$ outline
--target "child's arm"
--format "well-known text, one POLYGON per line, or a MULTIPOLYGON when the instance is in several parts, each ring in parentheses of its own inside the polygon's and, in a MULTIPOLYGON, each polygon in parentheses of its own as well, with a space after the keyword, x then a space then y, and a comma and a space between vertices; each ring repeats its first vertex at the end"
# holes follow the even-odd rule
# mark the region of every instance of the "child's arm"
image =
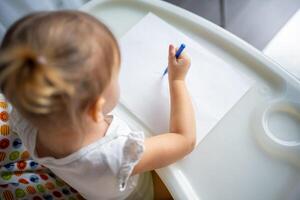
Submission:
POLYGON ((169 63, 168 67, 169 79, 169 83, 171 102, 170 127, 170 133, 167 133, 145 139, 145 150, 140 161, 135 167, 131 175, 159 168, 164 167, 180 159, 189 153, 194 149, 196 135, 195 118, 192 105, 185 82, 185 77, 190 65, 190 59, 183 53, 177 60, 175 57, 175 48, 170 44, 169 51, 169 63))

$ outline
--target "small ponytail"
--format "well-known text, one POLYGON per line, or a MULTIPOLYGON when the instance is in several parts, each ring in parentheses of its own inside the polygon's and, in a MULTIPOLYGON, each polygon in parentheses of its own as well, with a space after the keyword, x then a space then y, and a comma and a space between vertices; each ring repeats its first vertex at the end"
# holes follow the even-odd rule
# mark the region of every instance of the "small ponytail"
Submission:
POLYGON ((5 49, 1 50, 0 61, 0 87, 1 91, 12 103, 15 106, 19 109, 25 112, 35 114, 49 114, 63 107, 62 102, 60 98, 73 95, 75 89, 71 84, 66 82, 63 78, 63 75, 56 67, 50 66, 45 57, 38 54, 30 48, 23 46, 21 47, 14 47, 10 49, 5 49))

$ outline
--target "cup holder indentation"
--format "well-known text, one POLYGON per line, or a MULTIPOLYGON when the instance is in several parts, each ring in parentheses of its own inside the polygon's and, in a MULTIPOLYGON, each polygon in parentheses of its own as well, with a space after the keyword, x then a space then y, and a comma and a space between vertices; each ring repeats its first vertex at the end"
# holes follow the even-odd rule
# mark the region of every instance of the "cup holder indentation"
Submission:
POLYGON ((276 143, 285 146, 291 147, 296 146, 300 146, 300 104, 295 103, 291 102, 277 102, 277 103, 270 105, 265 111, 263 115, 263 127, 266 133, 271 140, 276 143))

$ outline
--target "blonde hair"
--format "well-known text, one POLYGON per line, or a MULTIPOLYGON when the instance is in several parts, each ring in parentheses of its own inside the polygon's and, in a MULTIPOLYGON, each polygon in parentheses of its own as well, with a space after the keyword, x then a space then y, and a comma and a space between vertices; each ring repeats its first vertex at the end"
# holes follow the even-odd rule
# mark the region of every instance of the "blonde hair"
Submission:
POLYGON ((106 26, 90 15, 77 11, 56 11, 54 12, 40 12, 31 14, 19 20, 11 26, 4 37, 0 49, 0 88, 6 97, 21 114, 28 118, 34 123, 47 122, 55 122, 59 119, 63 120, 63 123, 79 123, 74 121, 99 97, 109 83, 114 70, 114 66, 119 66, 120 54, 117 42, 113 35, 106 26))

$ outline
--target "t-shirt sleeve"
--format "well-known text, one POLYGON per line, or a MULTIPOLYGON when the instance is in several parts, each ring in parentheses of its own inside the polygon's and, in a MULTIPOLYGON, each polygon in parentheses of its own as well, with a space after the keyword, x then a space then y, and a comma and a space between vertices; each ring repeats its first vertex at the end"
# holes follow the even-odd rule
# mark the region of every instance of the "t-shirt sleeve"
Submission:
POLYGON ((144 151, 144 132, 136 132, 132 131, 127 134, 123 134, 118 137, 118 139, 112 141, 106 149, 105 152, 105 159, 113 173, 117 178, 120 191, 124 191, 128 185, 132 184, 131 174, 135 166, 139 161, 144 151))

